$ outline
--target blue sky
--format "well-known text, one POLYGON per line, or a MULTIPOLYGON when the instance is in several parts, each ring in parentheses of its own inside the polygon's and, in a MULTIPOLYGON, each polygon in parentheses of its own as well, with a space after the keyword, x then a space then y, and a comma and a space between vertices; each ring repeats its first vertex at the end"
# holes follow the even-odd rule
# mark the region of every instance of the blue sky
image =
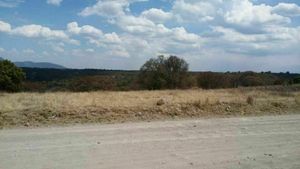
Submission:
POLYGON ((278 72, 283 71, 300 72, 300 2, 296 0, 168 0, 43 0, 36 1, 29 0, 0 0, 0 57, 16 61, 44 61, 56 63, 72 68, 138 69, 147 59, 162 54, 179 56, 185 59, 190 65, 191 70, 209 71, 244 71, 248 70, 261 71, 271 71, 278 72))

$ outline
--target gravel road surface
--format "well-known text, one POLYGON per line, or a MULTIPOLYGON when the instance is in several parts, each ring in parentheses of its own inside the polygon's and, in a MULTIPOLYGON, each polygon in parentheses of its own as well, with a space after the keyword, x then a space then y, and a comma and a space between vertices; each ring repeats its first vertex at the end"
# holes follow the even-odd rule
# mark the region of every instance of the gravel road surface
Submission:
POLYGON ((0 130, 0 169, 193 169, 270 169, 300 169, 300 115, 289 115, 287 116, 251 117, 243 118, 210 119, 157 122, 128 123, 124 124, 104 125, 96 125, 30 129, 22 129, 0 130))

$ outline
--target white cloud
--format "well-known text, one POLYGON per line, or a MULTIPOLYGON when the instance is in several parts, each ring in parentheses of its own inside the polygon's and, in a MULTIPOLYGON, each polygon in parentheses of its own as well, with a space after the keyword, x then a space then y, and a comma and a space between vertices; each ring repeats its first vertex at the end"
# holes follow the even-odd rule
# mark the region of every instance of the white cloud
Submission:
POLYGON ((124 14, 123 9, 123 7, 127 4, 124 2, 114 1, 114 0, 112 1, 99 1, 94 5, 90 7, 86 7, 84 10, 79 13, 79 15, 83 16, 98 15, 108 17, 113 17, 117 16, 122 15, 124 14))
POLYGON ((90 53, 95 52, 95 50, 91 48, 89 48, 85 50, 87 51, 85 52, 92 52, 90 53))
POLYGON ((172 9, 170 12, 175 20, 171 21, 180 25, 185 24, 185 25, 192 24, 200 24, 203 22, 209 22, 205 24, 218 25, 225 25, 225 22, 229 26, 242 27, 248 29, 249 32, 255 29, 258 30, 268 25, 285 25, 291 23, 291 19, 283 14, 283 9, 279 13, 279 8, 289 8, 290 15, 296 15, 298 10, 298 6, 294 4, 285 4, 281 3, 276 7, 264 4, 254 4, 252 0, 203 0, 199 1, 195 0, 175 0, 173 4, 172 9))
POLYGON ((91 36, 95 37, 99 37, 103 35, 102 31, 101 30, 89 25, 85 25, 81 27, 79 27, 77 22, 72 22, 68 24, 67 27, 68 32, 75 34, 82 34, 91 36))
POLYGON ((172 29, 173 33, 174 36, 171 36, 175 38, 175 40, 176 40, 188 43, 196 43, 200 41, 200 37, 197 35, 192 33, 188 33, 185 29, 186 28, 181 27, 177 28, 172 29))
POLYGON ((299 6, 295 4, 283 3, 274 6, 263 4, 253 0, 177 0, 169 1, 172 6, 169 10, 156 8, 145 9, 139 13, 130 11, 130 4, 145 0, 96 0, 94 4, 83 9, 78 15, 86 17, 92 15, 100 16, 101 25, 81 25, 76 22, 68 23, 66 30, 55 30, 39 25, 26 25, 13 28, 10 24, 0 21, 0 32, 15 35, 32 38, 41 38, 49 40, 56 40, 50 46, 49 57, 58 51, 60 56, 69 56, 87 59, 85 55, 89 55, 88 63, 97 67, 99 63, 104 65, 122 65, 128 68, 137 68, 148 58, 160 54, 174 54, 185 58, 194 67, 226 69, 222 64, 228 64, 239 69, 244 68, 263 67, 272 56, 277 57, 281 61, 285 59, 295 61, 299 60, 300 28, 297 16, 299 16, 299 6), (86 48, 72 50, 67 45, 67 41, 76 41, 71 38, 79 38, 86 48), (106 32, 107 29, 100 29, 102 25, 112 29, 117 32, 106 32), (260 56, 254 60, 252 56, 260 56), (109 64, 110 60, 115 64, 109 64), (66 46, 59 44, 63 42, 66 46))
POLYGON ((288 3, 280 3, 274 7, 273 8, 273 12, 277 13, 281 15, 288 16, 300 16, 300 6, 296 5, 298 4, 288 3))
POLYGON ((47 0, 47 3, 53 5, 59 6, 63 0, 47 0))
POLYGON ((87 7, 79 13, 79 15, 84 16, 97 15, 107 17, 115 17, 120 16, 125 14, 124 10, 128 11, 129 10, 128 8, 131 3, 143 1, 148 1, 146 0, 98 0, 98 1, 95 5, 88 7, 87 7))
POLYGON ((218 27, 213 27, 213 31, 219 33, 221 33, 222 40, 239 43, 244 42, 256 42, 256 43, 260 42, 264 42, 270 40, 271 37, 264 34, 244 34, 239 32, 235 30, 230 28, 226 28, 221 26, 216 26, 218 27))
POLYGON ((114 31, 113 33, 104 34, 104 39, 105 37, 106 42, 111 43, 121 43, 121 41, 118 35, 118 33, 117 35, 114 31))
POLYGON ((85 25, 81 27, 80 26, 79 27, 77 22, 72 22, 67 25, 67 31, 72 34, 78 35, 82 35, 88 39, 90 43, 95 44, 98 46, 101 46, 106 43, 120 43, 121 41, 118 35, 114 32, 105 34, 99 29, 89 25, 85 25))
POLYGON ((156 26, 153 22, 145 18, 126 15, 127 16, 121 16, 116 22, 119 27, 124 30, 133 33, 150 33, 155 32, 156 26))
MULTIPOLYGON (((138 16, 132 16, 127 8, 129 3, 135 2, 133 1, 121 1, 117 0, 115 1, 100 1, 91 8, 86 8, 81 14, 86 16, 91 15, 99 15, 108 19, 109 22, 112 17, 115 21, 109 23, 116 25, 124 31, 121 36, 114 33, 110 34, 105 34, 106 39, 121 39, 122 43, 111 45, 107 45, 95 38, 89 38, 89 42, 105 48, 105 55, 110 56, 137 57, 153 56, 163 52, 165 53, 175 51, 174 46, 179 45, 183 47, 177 47, 178 51, 185 52, 193 48, 198 48, 201 43, 201 39, 199 35, 187 32, 184 27, 167 28, 163 23, 174 18, 171 12, 166 12, 160 9, 152 8, 143 12, 138 16), (106 6, 105 8, 106 3, 110 4, 109 6, 118 10, 110 10, 111 13, 105 12, 106 6), (84 13, 88 11, 92 13, 84 13)), ((79 32, 78 25, 73 24, 74 30, 73 32, 79 32)))
POLYGON ((272 7, 264 4, 256 5, 255 5, 251 2, 248 0, 232 0, 232 7, 226 12, 225 13, 225 21, 232 24, 235 24, 243 26, 257 26, 275 24, 284 24, 289 23, 292 21, 287 17, 286 17, 276 14, 272 12, 272 7))
POLYGON ((32 38, 38 37, 42 37, 48 39, 68 39, 68 36, 63 32, 65 31, 57 30, 51 30, 50 28, 39 25, 31 24, 33 25, 26 25, 14 28, 11 32, 12 34, 19 35, 27 37, 34 37, 32 38))
POLYGON ((213 32, 217 33, 218 36, 213 36, 205 39, 206 43, 206 48, 218 48, 222 50, 228 54, 237 54, 249 56, 262 56, 266 57, 272 55, 286 55, 288 57, 300 54, 298 49, 297 51, 297 47, 300 42, 299 34, 300 32, 300 28, 273 27, 264 28, 266 29, 264 34, 244 34, 237 31, 231 28, 227 28, 219 26, 213 28, 213 32))
MULTIPOLYGON (((94 6, 85 8, 80 14, 84 16, 94 15, 98 15, 103 16, 108 18, 114 17, 115 21, 111 23, 118 25, 122 30, 123 30, 129 33, 138 34, 138 36, 142 36, 146 38, 145 36, 152 37, 157 37, 161 38, 161 36, 169 37, 173 36, 173 40, 188 42, 199 40, 199 38, 197 35, 189 33, 182 27, 174 28, 170 29, 166 27, 161 23, 172 18, 172 13, 164 11, 160 9, 152 8, 148 10, 143 11, 139 16, 134 16, 127 13, 129 11, 128 7, 130 3, 141 1, 146 1, 144 0, 110 0, 112 1, 104 0, 99 0, 94 6)), ((80 30, 76 24, 73 23, 67 27, 73 27, 73 32, 79 32, 80 30)), ((108 37, 115 37, 111 36, 105 35, 108 37)))
POLYGON ((209 21, 214 19, 214 15, 216 14, 217 10, 216 8, 220 2, 217 0, 204 0, 200 1, 190 0, 175 0, 172 10, 173 15, 177 18, 177 21, 182 22, 197 22, 201 21, 201 22, 205 21, 209 21))
POLYGON ((131 56, 130 55, 127 50, 128 49, 123 48, 125 47, 119 46, 113 46, 115 47, 111 47, 109 51, 108 49, 105 53, 108 57, 123 57, 127 58, 131 56))
POLYGON ((8 8, 12 8, 19 7, 17 6, 25 1, 26 0, 0 0, 0 7, 8 8))
POLYGON ((31 49, 25 49, 22 51, 24 54, 31 55, 35 54, 35 51, 31 49))
MULTIPOLYGON (((275 38, 281 40, 281 42, 286 41, 294 42, 299 43, 300 43, 300 26, 296 27, 269 27, 265 28, 267 32, 273 36, 275 38)), ((288 45, 289 45, 289 43, 285 43, 288 45)))
POLYGON ((129 15, 126 15, 121 17, 117 19, 117 24, 120 28, 129 33, 140 37, 140 39, 144 39, 146 40, 150 39, 154 39, 158 41, 162 39, 172 41, 176 40, 174 41, 185 43, 193 43, 198 44, 200 41, 200 36, 193 33, 188 33, 184 27, 167 28, 162 24, 156 24, 150 20, 146 18, 142 17, 137 17, 129 15))
POLYGON ((11 25, 8 23, 4 22, 0 20, 0 32, 10 32, 11 30, 11 25))
POLYGON ((156 23, 162 23, 166 21, 171 19, 172 17, 172 13, 163 11, 163 10, 155 8, 152 8, 148 10, 142 12, 141 16, 146 18, 156 23))
POLYGON ((46 27, 39 25, 32 24, 30 25, 25 25, 13 28, 12 28, 10 24, 2 21, 0 19, 0 32, 9 33, 7 34, 14 35, 23 36, 29 38, 43 38, 47 40, 61 40, 69 43, 78 45, 79 43, 79 41, 72 39, 62 30, 53 30, 47 27, 46 27))
POLYGON ((65 49, 65 44, 63 42, 57 43, 51 43, 53 42, 49 43, 49 44, 54 52, 62 53, 66 51, 65 50, 64 47, 65 49))

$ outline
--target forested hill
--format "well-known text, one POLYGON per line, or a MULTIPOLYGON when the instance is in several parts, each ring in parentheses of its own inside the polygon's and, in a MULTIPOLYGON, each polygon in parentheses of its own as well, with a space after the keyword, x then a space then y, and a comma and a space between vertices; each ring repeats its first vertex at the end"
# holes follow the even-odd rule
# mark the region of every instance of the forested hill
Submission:
POLYGON ((26 61, 22 62, 14 62, 16 66, 20 67, 35 68, 46 68, 61 69, 66 69, 66 67, 56 64, 47 62, 37 62, 26 61))
POLYGON ((122 73, 123 74, 138 74, 138 71, 131 71, 115 70, 95 69, 60 69, 46 68, 48 69, 40 68, 22 68, 23 70, 26 74, 26 80, 31 81, 51 81, 67 79, 76 78, 87 76, 109 75, 114 75, 122 73))
MULTIPOLYGON (((100 69, 52 69, 30 68, 22 68, 26 75, 25 89, 31 91, 64 90, 79 91, 102 90, 136 90, 143 89, 139 84, 140 80, 148 77, 139 77, 139 71, 108 70, 100 69)), ((300 83, 300 74, 288 73, 290 72, 282 73, 260 72, 261 73, 249 72, 228 72, 224 73, 212 72, 190 72, 185 76, 188 76, 183 87, 184 88, 198 87, 206 89, 227 88, 233 88, 241 86, 258 86, 281 85, 300 83)))
MULTIPOLYGON (((67 68, 61 65, 48 62, 38 62, 26 61, 23 61, 19 62, 13 62, 17 67, 26 68, 44 68, 59 69, 67 69, 67 68)), ((0 56, 0 61, 3 60, 5 60, 1 57, 0 56)))
MULTIPOLYGON (((117 70, 95 69, 65 69, 45 68, 22 68, 23 70, 26 74, 26 80, 31 81, 49 81, 66 79, 82 77, 83 76, 89 76, 108 75, 125 74, 136 75, 140 72, 136 70, 129 71, 127 70, 117 70)), ((261 73, 249 72, 228 72, 224 73, 212 72, 190 72, 191 75, 211 75, 209 76, 236 75, 251 74, 252 76, 257 75, 255 76, 273 77, 277 77, 281 79, 294 79, 300 77, 300 74, 294 73, 288 73, 290 72, 282 73, 260 72, 261 73)))

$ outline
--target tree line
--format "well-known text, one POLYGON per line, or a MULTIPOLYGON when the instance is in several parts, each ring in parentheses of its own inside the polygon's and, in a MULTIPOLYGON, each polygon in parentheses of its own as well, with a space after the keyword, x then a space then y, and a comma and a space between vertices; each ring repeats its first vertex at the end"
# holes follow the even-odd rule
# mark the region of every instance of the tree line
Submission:
POLYGON ((87 69, 83 70, 71 69, 51 69, 29 68, 18 68, 11 62, 7 60, 0 61, 0 90, 9 92, 26 91, 37 91, 41 92, 50 91, 84 91, 107 90, 149 90, 172 89, 186 89, 196 87, 205 89, 234 88, 244 86, 248 87, 251 86, 288 85, 298 83, 300 83, 300 78, 299 74, 281 73, 262 72, 258 73, 254 72, 228 72, 224 73, 210 72, 189 72, 189 65, 185 60, 176 56, 172 56, 166 57, 162 55, 155 58, 150 59, 137 71, 105 70, 87 69))

